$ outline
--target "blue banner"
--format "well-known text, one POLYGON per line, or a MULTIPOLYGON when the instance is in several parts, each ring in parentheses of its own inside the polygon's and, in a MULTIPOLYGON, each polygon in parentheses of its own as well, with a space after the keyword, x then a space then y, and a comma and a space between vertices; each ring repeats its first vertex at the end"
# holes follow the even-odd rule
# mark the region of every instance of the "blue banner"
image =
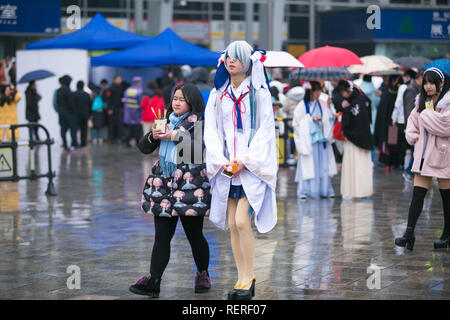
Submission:
POLYGON ((430 40, 450 40, 450 11, 438 10, 391 10, 381 9, 381 29, 374 29, 374 39, 393 39, 430 40))
POLYGON ((352 11, 328 12, 320 13, 320 40, 323 42, 336 42, 349 40, 353 42, 365 42, 373 39, 373 31, 367 28, 366 23, 367 18, 369 17, 364 10, 350 10, 352 11))
POLYGON ((23 33, 27 34, 31 33, 44 34, 60 34, 61 30, 61 1, 57 0, 0 0, 0 33, 7 34, 23 33))
POLYGON ((320 14, 320 34, 322 42, 361 42, 375 40, 409 40, 446 41, 450 40, 450 11, 446 10, 408 10, 380 9, 380 29, 374 29, 372 30, 367 27, 367 21, 373 14, 367 14, 365 10, 356 10, 336 12, 328 12, 320 14))

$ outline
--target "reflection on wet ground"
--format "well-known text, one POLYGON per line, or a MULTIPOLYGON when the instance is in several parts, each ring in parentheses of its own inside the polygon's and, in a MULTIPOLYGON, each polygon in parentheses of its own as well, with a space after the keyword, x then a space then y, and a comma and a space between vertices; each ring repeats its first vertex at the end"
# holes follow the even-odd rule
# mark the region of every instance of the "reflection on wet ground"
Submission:
MULTIPOLYGON (((57 174, 55 184, 58 195, 54 198, 45 196, 47 180, 0 183, 0 299, 147 299, 128 292, 129 285, 148 270, 154 235, 153 218, 142 213, 139 206, 141 189, 154 158, 140 154, 136 149, 105 145, 92 145, 86 150, 64 155, 58 146, 53 147, 53 161, 57 174), (67 286, 67 268, 72 265, 80 266, 82 288, 70 290, 67 286)), ((416 244, 413 252, 394 247, 394 238, 404 232, 412 186, 405 182, 398 171, 387 177, 380 168, 375 169, 375 194, 372 199, 350 202, 339 199, 297 200, 294 169, 280 168, 278 180, 278 225, 268 234, 256 234, 255 271, 257 282, 256 299, 450 299, 450 253, 445 250, 433 250, 433 241, 440 236, 443 220, 440 194, 434 184, 426 199, 424 209, 416 230, 416 244), (379 288, 369 289, 367 285, 377 283, 368 271, 369 266, 380 269, 379 288)), ((171 259, 163 277, 160 299, 226 299, 226 294, 234 284, 236 276, 228 234, 205 220, 204 231, 211 249, 210 274, 214 285, 208 294, 193 294, 193 281, 195 270, 190 248, 180 223, 172 243, 171 259)), ((21 149, 19 156, 19 173, 25 174, 29 154, 21 149)), ((43 148, 38 153, 38 169, 46 170, 46 154, 43 148)), ((339 195, 339 177, 333 177, 333 186, 339 195)))

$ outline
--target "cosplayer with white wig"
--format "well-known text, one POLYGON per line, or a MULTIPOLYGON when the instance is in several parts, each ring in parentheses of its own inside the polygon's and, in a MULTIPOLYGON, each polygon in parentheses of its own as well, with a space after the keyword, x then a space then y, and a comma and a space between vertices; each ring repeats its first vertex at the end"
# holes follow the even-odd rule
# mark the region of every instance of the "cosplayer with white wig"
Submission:
POLYGON ((214 80, 215 88, 211 91, 205 112, 205 139, 207 172, 211 186, 212 197, 210 219, 218 227, 225 230, 230 227, 232 249, 238 272, 238 280, 234 288, 228 295, 229 299, 244 300, 251 299, 255 290, 255 279, 253 271, 254 241, 251 220, 253 216, 258 232, 265 233, 273 229, 277 221, 277 212, 275 191, 278 166, 275 136, 275 130, 271 96, 263 64, 265 57, 265 51, 255 51, 246 41, 235 41, 228 46, 219 59, 218 69, 214 80))

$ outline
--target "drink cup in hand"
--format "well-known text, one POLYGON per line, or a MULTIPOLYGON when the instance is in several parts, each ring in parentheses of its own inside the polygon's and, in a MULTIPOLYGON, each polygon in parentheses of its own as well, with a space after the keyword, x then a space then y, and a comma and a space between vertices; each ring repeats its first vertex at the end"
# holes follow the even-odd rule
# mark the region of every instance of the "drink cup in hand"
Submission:
POLYGON ((434 108, 433 101, 431 100, 427 100, 429 101, 425 101, 425 108, 429 110, 434 110, 434 108))
POLYGON ((155 130, 159 130, 164 133, 166 130, 167 119, 156 119, 155 121, 154 119, 155 125, 155 130))

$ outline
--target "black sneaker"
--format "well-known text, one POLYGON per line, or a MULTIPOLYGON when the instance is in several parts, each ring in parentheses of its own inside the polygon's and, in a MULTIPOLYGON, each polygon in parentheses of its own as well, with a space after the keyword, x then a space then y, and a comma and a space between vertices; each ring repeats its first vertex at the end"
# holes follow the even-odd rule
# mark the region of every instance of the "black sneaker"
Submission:
POLYGON ((211 280, 209 276, 206 271, 201 272, 203 273, 197 272, 194 282, 195 293, 205 293, 209 291, 211 287, 211 280))
POLYGON ((136 280, 136 281, 129 289, 131 292, 140 295, 144 295, 148 296, 152 298, 157 298, 159 297, 160 289, 160 285, 161 279, 156 279, 150 278, 146 275, 145 275, 136 280))

